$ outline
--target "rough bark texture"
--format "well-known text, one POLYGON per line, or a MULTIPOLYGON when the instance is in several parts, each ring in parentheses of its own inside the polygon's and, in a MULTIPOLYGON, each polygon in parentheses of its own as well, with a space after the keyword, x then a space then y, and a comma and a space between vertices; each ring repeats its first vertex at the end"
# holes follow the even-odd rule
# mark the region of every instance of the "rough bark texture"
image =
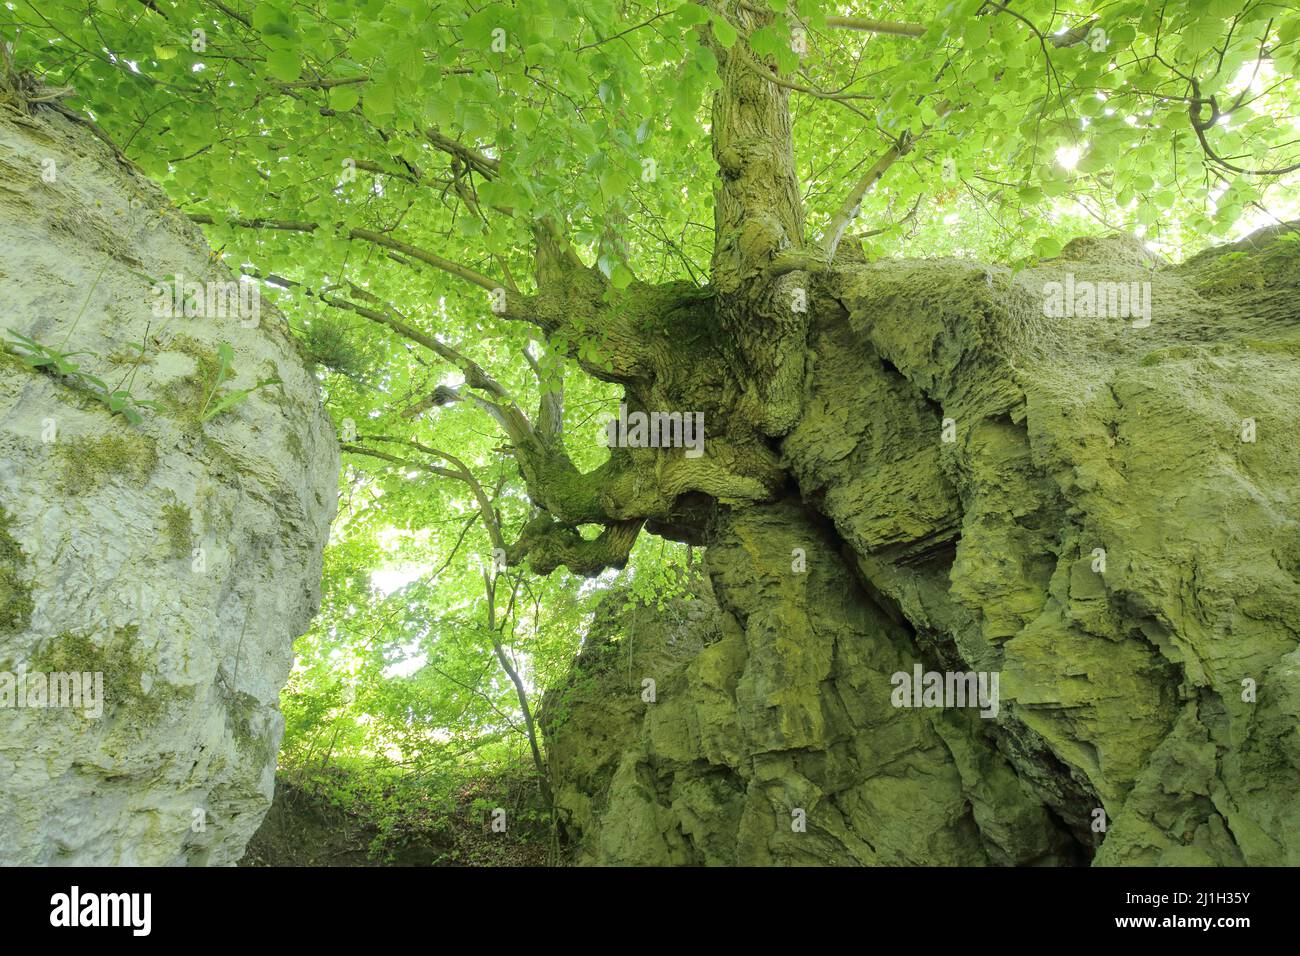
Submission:
MULTIPOLYGON (((740 42, 722 51, 713 120, 717 207, 711 286, 701 294, 632 285, 619 311, 639 316, 633 325, 594 315, 589 328, 618 354, 629 407, 706 411, 706 454, 690 464, 675 449, 618 452, 639 493, 629 498, 597 474, 604 516, 707 546, 718 636, 669 644, 642 615, 597 624, 570 687, 551 696, 545 722, 558 805, 579 861, 603 863, 1054 863, 1279 864, 1300 862, 1300 756, 1297 630, 1300 608, 1300 441, 1300 246, 1290 225, 1169 268, 1127 239, 1077 239, 1055 260, 1018 272, 961 260, 864 262, 849 242, 830 257, 803 236, 786 97, 740 42), (998 674, 1001 702, 994 720, 959 711, 894 707, 891 674, 923 670, 998 674), (1051 308, 1051 284, 1100 285, 1101 301, 1069 313, 1051 308), (1151 295, 1123 308, 1104 291, 1118 283, 1151 295), (687 339, 676 330, 683 314, 701 331, 687 339), (640 699, 645 677, 657 681, 654 703, 640 699)), ((767 15, 730 3, 725 10, 743 35, 767 15)))
POLYGON ((291 666, 292 644, 318 606, 322 550, 334 511, 339 451, 312 377, 280 316, 264 302, 258 328, 241 325, 247 316, 153 319, 150 277, 232 282, 195 227, 170 210, 161 191, 131 172, 86 128, 41 108, 32 116, 0 103, 0 325, 76 356, 83 369, 116 387, 138 362, 132 341, 146 345, 130 387, 137 398, 158 402, 133 426, 73 381, 25 366, 12 352, 0 352, 0 671, 103 673, 102 715, 64 708, 0 707, 0 864, 97 865, 231 864, 238 860, 270 804, 276 755, 283 727, 277 699, 291 666), (200 411, 215 386, 219 396, 272 375, 282 379, 205 422, 200 411), (237 377, 219 384, 217 348, 231 344, 237 377))
POLYGON ((1019 273, 952 260, 846 265, 810 281, 811 318, 800 416, 779 445, 802 502, 724 506, 706 533, 717 635, 669 644, 643 615, 597 622, 570 687, 547 703, 548 746, 559 806, 579 861, 599 863, 913 863, 1300 864, 1300 662, 1295 621, 1300 620, 1300 442, 1300 311, 1296 305, 1300 246, 1281 229, 1165 268, 1128 240, 1077 240, 1056 260, 1019 273), (917 662, 929 669, 999 672, 1002 704, 994 721, 962 711, 892 707, 890 675, 917 662), (1045 283, 1149 281, 1152 323, 1142 328, 1126 317, 1045 317, 1045 283), (641 701, 641 678, 657 680, 656 702, 641 701), (793 548, 807 551, 807 572, 792 570, 793 548), (807 832, 791 829, 793 810, 806 812, 807 832), (1243 420, 1255 421, 1254 441, 1243 440, 1243 420))
POLYGON ((888 693, 890 673, 912 667, 910 634, 871 601, 843 563, 833 534, 795 504, 752 508, 723 519, 708 552, 712 589, 704 582, 698 600, 676 609, 682 624, 643 611, 623 621, 608 615, 589 639, 576 684, 549 703, 551 767, 563 784, 557 794, 565 825, 577 837, 579 861, 622 864, 912 864, 1069 863, 1076 850, 1003 757, 987 743, 980 719, 969 712, 893 708, 888 693), (790 573, 792 549, 808 549, 808 571, 790 573), (642 681, 656 680, 656 703, 642 703, 642 681), (807 830, 795 829, 797 813, 806 814, 807 830))

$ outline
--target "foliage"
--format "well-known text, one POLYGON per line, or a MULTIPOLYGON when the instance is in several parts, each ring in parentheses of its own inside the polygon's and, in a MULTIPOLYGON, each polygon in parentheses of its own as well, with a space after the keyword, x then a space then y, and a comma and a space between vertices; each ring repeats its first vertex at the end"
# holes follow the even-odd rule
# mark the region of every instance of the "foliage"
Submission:
MULTIPOLYGON (((1173 258, 1296 213, 1297 114, 1300 10, 1256 0, 1116 0, 1101 7, 1081 0, 1023 0, 1003 6, 972 0, 897 0, 887 15, 916 26, 909 37, 838 28, 833 7, 815 0, 767 0, 774 22, 742 36, 727 4, 690 2, 291 0, 12 0, 0 13, 18 67, 76 91, 66 106, 89 118, 199 223, 230 264, 263 279, 315 362, 326 403, 345 437, 340 509, 325 561, 323 613, 297 646, 299 661, 285 695, 285 767, 363 766, 441 782, 520 763, 526 751, 519 700, 492 650, 495 632, 533 694, 563 678, 597 599, 614 577, 532 576, 519 566, 496 578, 494 545, 471 485, 439 473, 449 451, 492 493, 502 533, 511 541, 535 513, 497 422, 482 404, 464 400, 474 365, 529 411, 564 382, 563 430, 574 466, 585 473, 608 459, 599 428, 620 400, 617 386, 572 372, 571 358, 603 363, 593 340, 548 336, 491 308, 494 285, 531 292, 538 229, 556 227, 617 294, 635 281, 704 284, 709 273, 716 169, 708 137, 719 47, 754 57, 755 67, 791 89, 794 135, 810 236, 830 227, 855 179, 892 148, 901 156, 859 202, 848 242, 866 255, 957 255, 1019 263, 1056 254, 1071 235, 1127 230, 1173 258), (489 622, 484 573, 515 597, 489 622)), ((642 536, 623 575, 636 600, 661 606, 680 581, 687 548, 642 536)), ((80 371, 70 356, 18 336, 26 364, 67 375, 133 422, 141 403, 80 371)), ((206 421, 244 400, 253 389, 218 392, 233 374, 228 345, 199 415, 206 421)))
POLYGON ((250 846, 243 865, 264 866, 341 865, 405 866, 456 865, 542 865, 553 858, 549 816, 541 801, 530 767, 510 764, 488 776, 414 777, 348 760, 326 767, 288 767, 279 774, 275 807, 250 846), (508 824, 503 832, 491 830, 492 811, 502 802, 508 824))
POLYGON ((218 347, 218 362, 212 386, 199 412, 200 420, 206 422, 243 402, 254 392, 261 388, 273 385, 281 384, 281 380, 275 376, 259 379, 251 388, 241 389, 228 389, 218 397, 218 390, 235 377, 236 373, 233 365, 234 354, 232 346, 227 343, 221 343, 218 347))
POLYGON ((121 414, 130 424, 139 424, 142 420, 139 408, 157 408, 156 402, 135 398, 128 388, 112 388, 102 379, 82 369, 72 358, 85 352, 62 352, 9 328, 9 333, 13 338, 12 347, 17 350, 16 357, 30 368, 42 370, 59 377, 68 386, 92 397, 104 405, 114 414, 121 414))

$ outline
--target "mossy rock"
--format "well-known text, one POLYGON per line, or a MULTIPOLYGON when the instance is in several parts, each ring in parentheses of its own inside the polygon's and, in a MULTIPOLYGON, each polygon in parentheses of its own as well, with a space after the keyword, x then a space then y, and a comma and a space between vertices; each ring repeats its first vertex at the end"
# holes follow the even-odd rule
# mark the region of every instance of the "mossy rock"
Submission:
POLYGON ((110 434, 98 437, 81 436, 59 442, 59 453, 65 465, 60 484, 66 494, 77 496, 92 493, 116 478, 138 484, 146 482, 157 465, 156 443, 147 436, 136 433, 110 434))
POLYGON ((195 371, 170 383, 164 389, 158 401, 167 416, 195 431, 201 430, 203 406, 220 384, 221 366, 217 351, 189 336, 177 335, 166 345, 166 351, 182 353, 195 361, 195 371))
POLYGON ((149 659, 137 647, 138 627, 130 626, 111 632, 102 642, 84 633, 66 632, 42 643, 27 662, 29 670, 57 673, 103 673, 106 707, 112 709, 121 707, 143 723, 153 720, 162 712, 165 702, 161 693, 146 693, 142 681, 150 671, 149 659))
POLYGON ((164 505, 162 517, 164 533, 170 556, 176 558, 183 558, 190 556, 193 539, 192 532, 192 514, 188 507, 179 503, 164 505))
POLYGON ((26 559, 19 544, 9 533, 10 517, 4 509, 0 507, 0 634, 16 633, 26 627, 33 605, 30 586, 23 580, 23 569, 26 563, 26 559))

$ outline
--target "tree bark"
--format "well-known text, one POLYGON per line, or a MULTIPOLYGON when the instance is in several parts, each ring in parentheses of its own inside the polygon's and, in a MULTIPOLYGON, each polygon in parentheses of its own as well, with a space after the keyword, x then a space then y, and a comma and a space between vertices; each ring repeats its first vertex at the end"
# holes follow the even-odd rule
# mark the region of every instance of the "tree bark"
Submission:
MULTIPOLYGON (((685 300, 709 327, 685 348, 644 335, 637 370, 625 376, 629 408, 709 409, 705 458, 687 467, 674 449, 617 453, 640 492, 629 499, 602 474, 601 510, 682 540, 705 543, 724 637, 687 659, 659 662, 660 703, 631 709, 610 693, 586 706, 626 730, 617 753, 578 749, 559 726, 550 740, 558 804, 588 862, 1157 862, 1295 864, 1300 828, 1300 753, 1288 728, 1300 715, 1292 683, 1300 570, 1293 534, 1300 511, 1291 489, 1300 475, 1300 365, 1294 225, 1169 267, 1130 239, 1077 239, 1058 258, 1021 271, 966 261, 829 262, 807 252, 785 90, 742 61, 742 42, 718 53, 722 80, 712 114, 717 169, 716 242, 709 298, 683 300, 670 288, 631 287, 631 300, 670 324, 685 300), (991 719, 891 708, 889 675, 919 663, 926 671, 1000 674, 1003 699, 991 719), (815 817, 802 841, 789 828, 793 809, 815 817), (1052 304, 1087 286, 1094 299, 1052 304), (653 474, 661 494, 645 497, 644 480, 653 474), (926 780, 926 799, 906 786, 926 780)), ((737 5, 725 11, 742 35, 767 16, 737 5)))

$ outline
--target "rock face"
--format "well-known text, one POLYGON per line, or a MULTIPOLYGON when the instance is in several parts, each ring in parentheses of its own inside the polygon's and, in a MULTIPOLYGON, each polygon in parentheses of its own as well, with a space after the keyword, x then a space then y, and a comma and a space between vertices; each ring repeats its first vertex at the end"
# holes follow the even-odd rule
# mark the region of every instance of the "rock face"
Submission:
POLYGON ((780 444, 801 500, 721 513, 707 552, 716 639, 668 643, 641 615, 598 619, 571 683, 548 700, 548 748, 560 812, 580 863, 804 863, 1300 865, 1300 305, 1300 233, 1288 226, 1168 268, 1125 240, 1075 241, 1058 259, 1019 273, 952 260, 860 264, 816 284, 802 415, 780 444), (971 708, 895 707, 893 675, 919 665, 926 671, 998 674, 999 711, 987 720, 971 708), (641 701, 641 678, 656 680, 656 702, 641 701), (1119 300, 1115 283, 1136 283, 1136 298, 1119 300))
POLYGON ((87 129, 43 108, 33 114, 0 104, 0 321, 9 347, 0 356, 0 702, 0 864, 215 865, 237 862, 269 806, 282 723, 277 698, 291 666, 293 639, 305 629, 319 602, 321 555, 336 504, 338 448, 312 376, 282 320, 267 303, 238 305, 238 286, 194 227, 87 129), (43 701, 44 674, 102 674, 102 702, 55 696, 43 701), (191 314, 166 315, 155 289, 168 282, 190 300, 191 314), (65 353, 77 369, 30 365, 41 347, 65 353))
POLYGON ((908 634, 858 589, 828 533, 795 505, 743 511, 720 528, 708 551, 712 585, 701 581, 698 599, 686 605, 681 624, 659 621, 651 608, 618 616, 619 593, 599 616, 571 686, 549 698, 543 711, 558 803, 569 832, 578 836, 579 862, 627 865, 767 865, 774 864, 969 865, 1070 862, 1075 849, 1000 755, 983 743, 981 719, 969 712, 895 708, 890 705, 890 674, 912 668, 908 634), (791 551, 805 549, 807 572, 791 574, 791 551), (655 680, 655 702, 642 702, 642 681, 655 680))

